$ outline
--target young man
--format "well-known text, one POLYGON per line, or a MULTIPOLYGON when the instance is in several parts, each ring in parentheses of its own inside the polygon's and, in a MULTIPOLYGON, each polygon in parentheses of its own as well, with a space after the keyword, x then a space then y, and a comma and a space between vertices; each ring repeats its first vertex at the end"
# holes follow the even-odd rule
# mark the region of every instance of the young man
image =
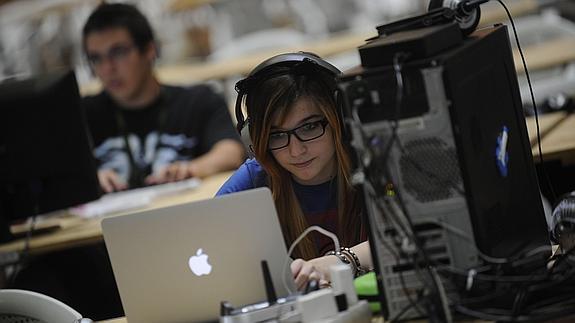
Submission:
POLYGON ((100 94, 83 99, 88 121, 94 144, 94 153, 99 163, 98 175, 102 189, 107 192, 180 180, 192 177, 204 177, 214 173, 237 168, 244 159, 244 149, 235 131, 224 99, 204 85, 185 88, 161 85, 154 75, 153 66, 158 51, 149 22, 134 6, 119 3, 111 4, 104 3, 96 8, 87 21, 83 30, 83 47, 93 72, 101 81, 104 89, 100 94))

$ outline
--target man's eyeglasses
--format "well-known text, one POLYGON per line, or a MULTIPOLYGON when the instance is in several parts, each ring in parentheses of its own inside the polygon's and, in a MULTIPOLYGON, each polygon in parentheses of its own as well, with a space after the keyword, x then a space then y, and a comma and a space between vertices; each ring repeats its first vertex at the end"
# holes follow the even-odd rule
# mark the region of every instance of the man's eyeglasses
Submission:
POLYGON ((87 59, 91 66, 94 67, 98 66, 103 63, 104 60, 107 59, 112 62, 116 63, 126 58, 131 51, 135 49, 135 45, 118 45, 109 49, 107 53, 103 54, 93 53, 87 53, 87 59))
POLYGON ((290 139, 292 134, 301 142, 311 141, 320 137, 325 133, 325 129, 328 124, 328 120, 324 118, 324 119, 316 121, 305 123, 293 129, 285 131, 276 131, 271 133, 269 137, 268 145, 268 149, 272 150, 276 150, 284 148, 288 146, 290 142, 290 139))

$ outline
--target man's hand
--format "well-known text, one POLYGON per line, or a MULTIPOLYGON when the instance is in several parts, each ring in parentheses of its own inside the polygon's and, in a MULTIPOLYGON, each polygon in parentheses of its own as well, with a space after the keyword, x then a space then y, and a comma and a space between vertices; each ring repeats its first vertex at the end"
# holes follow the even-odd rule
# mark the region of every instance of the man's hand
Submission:
POLYGON ((123 181, 115 171, 111 169, 98 170, 98 177, 100 186, 105 193, 108 193, 116 191, 126 190, 128 187, 127 183, 123 181))
POLYGON ((193 162, 189 161, 179 161, 168 165, 162 169, 158 172, 150 175, 144 180, 147 185, 152 185, 165 183, 179 181, 189 178, 194 177, 194 169, 193 162))

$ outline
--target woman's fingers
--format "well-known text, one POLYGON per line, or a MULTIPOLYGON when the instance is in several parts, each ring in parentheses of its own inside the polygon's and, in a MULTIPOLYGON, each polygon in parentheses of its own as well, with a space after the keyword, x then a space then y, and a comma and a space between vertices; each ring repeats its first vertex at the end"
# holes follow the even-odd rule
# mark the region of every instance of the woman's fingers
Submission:
POLYGON ((324 280, 323 274, 313 265, 309 262, 301 259, 297 259, 292 262, 291 267, 293 276, 298 290, 304 290, 310 280, 320 281, 324 280))

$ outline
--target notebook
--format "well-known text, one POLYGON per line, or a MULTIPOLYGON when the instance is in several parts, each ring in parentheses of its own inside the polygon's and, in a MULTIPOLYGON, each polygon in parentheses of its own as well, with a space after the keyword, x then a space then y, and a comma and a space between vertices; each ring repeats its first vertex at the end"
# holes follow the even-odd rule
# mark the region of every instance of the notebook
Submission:
POLYGON ((211 321, 219 319, 221 301, 227 301, 236 307, 266 300, 266 296, 261 267, 261 260, 267 261, 277 295, 285 297, 288 293, 280 276, 285 272, 288 288, 296 290, 289 268, 282 271, 287 255, 286 248, 270 191, 266 187, 217 197, 211 199, 102 219, 102 230, 126 316, 129 323, 211 321))

